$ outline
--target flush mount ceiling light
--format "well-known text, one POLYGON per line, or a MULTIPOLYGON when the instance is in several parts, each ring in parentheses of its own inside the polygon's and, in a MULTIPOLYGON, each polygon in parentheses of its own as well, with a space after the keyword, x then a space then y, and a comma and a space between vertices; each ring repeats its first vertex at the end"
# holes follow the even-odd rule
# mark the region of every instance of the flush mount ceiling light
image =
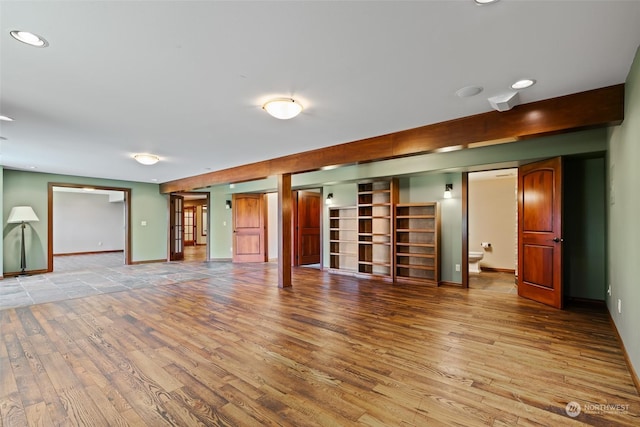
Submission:
POLYGON ((531 79, 522 79, 517 81, 511 85, 511 88, 516 90, 529 88, 529 87, 533 86, 536 82, 535 80, 531 79))
POLYGON ((44 38, 36 34, 30 32, 15 30, 10 32, 10 35, 15 39, 23 43, 36 47, 47 47, 49 44, 44 38))
POLYGON ((158 156, 157 156, 151 154, 144 153, 140 154, 136 154, 132 157, 141 164, 146 165, 153 165, 157 163, 160 160, 158 156))
POLYGON ((474 0, 474 2, 478 5, 485 5, 495 3, 499 0, 474 0))
POLYGON ((283 120, 290 119, 298 115, 303 109, 302 105, 293 99, 289 98, 278 98, 267 101, 263 106, 263 109, 269 113, 273 117, 283 120))
POLYGON ((2 115, 0 115, 0 121, 14 121, 14 119, 10 117, 2 115))

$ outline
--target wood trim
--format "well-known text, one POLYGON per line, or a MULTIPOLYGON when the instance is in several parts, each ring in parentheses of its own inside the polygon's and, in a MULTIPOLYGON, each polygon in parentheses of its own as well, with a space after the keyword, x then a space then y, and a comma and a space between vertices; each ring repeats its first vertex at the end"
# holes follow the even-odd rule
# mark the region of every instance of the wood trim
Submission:
POLYGON ((292 253, 292 219, 293 201, 291 183, 291 174, 283 174, 278 176, 278 207, 279 215, 278 220, 279 224, 278 231, 278 244, 279 248, 278 261, 278 287, 283 288, 292 287, 291 265, 292 253))
POLYGON ((53 187, 80 188, 88 187, 102 190, 119 191, 124 192, 125 224, 125 265, 132 265, 131 250, 131 188, 102 186, 90 184, 76 184, 70 183, 48 182, 48 196, 47 204, 48 208, 47 221, 48 228, 47 233, 47 268, 42 272, 53 272, 53 187))
POLYGON ((54 254, 54 257, 63 257, 67 256, 84 255, 104 254, 109 253, 113 253, 124 252, 124 250, 108 250, 104 251, 96 251, 80 252, 68 253, 54 254))
POLYGON ((497 272, 514 274, 515 276, 515 269, 509 269, 501 268, 489 267, 481 266, 481 270, 483 271, 492 272, 497 272))
POLYGON ((607 87, 521 105, 506 112, 493 111, 384 135, 313 150, 167 182, 160 185, 160 193, 185 191, 215 185, 256 180, 276 175, 301 173, 318 170, 323 167, 368 162, 428 153, 448 148, 460 149, 483 145, 505 143, 542 136, 621 124, 624 117, 624 83, 607 87))
POLYGON ((461 279, 463 288, 469 288, 469 264, 468 260, 469 252, 469 202, 468 198, 469 194, 468 177, 468 172, 463 172, 461 179, 461 194, 462 216, 462 254, 461 279))
POLYGON ((149 260, 135 261, 131 262, 131 265, 152 264, 150 263, 163 263, 168 261, 165 259, 156 259, 154 260, 149 260))
POLYGON ((449 286, 460 287, 464 288, 463 284, 462 283, 447 281, 440 281, 439 284, 439 286, 449 286))
POLYGON ((610 312, 607 308, 607 314, 608 312, 610 322, 620 345, 624 358, 632 380, 634 384, 639 396, 640 394, 640 380, 636 372, 629 356, 627 352, 623 341, 620 335, 616 325, 610 312))

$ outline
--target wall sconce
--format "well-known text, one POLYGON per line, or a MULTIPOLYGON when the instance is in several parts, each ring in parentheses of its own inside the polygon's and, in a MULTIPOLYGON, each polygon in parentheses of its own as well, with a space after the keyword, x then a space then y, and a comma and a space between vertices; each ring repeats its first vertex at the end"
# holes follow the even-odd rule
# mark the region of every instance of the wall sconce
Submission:
POLYGON ((225 209, 230 209, 232 208, 232 204, 231 200, 226 200, 225 203, 225 209))
POLYGON ((37 222, 39 220, 31 206, 16 206, 11 209, 7 222, 8 223, 21 223, 21 261, 20 265, 21 271, 20 275, 26 275, 25 271, 26 267, 25 240, 24 232, 27 222, 37 222))
POLYGON ((444 197, 445 199, 449 199, 452 198, 452 194, 453 184, 446 184, 445 186, 444 197))
POLYGON ((333 202, 333 193, 329 193, 327 196, 325 201, 326 205, 331 205, 333 202))

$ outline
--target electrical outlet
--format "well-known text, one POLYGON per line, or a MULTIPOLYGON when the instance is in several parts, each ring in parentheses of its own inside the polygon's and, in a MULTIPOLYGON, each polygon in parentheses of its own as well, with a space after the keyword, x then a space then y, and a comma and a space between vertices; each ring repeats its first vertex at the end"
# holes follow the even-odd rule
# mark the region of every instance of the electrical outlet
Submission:
POLYGON ((223 221, 223 226, 226 226, 227 225, 226 221, 223 221))
POLYGON ((621 300, 622 299, 618 299, 618 305, 617 303, 618 313, 620 314, 622 313, 621 300))
POLYGON ((461 267, 460 264, 455 264, 455 270, 456 272, 460 272, 461 271, 461 267))

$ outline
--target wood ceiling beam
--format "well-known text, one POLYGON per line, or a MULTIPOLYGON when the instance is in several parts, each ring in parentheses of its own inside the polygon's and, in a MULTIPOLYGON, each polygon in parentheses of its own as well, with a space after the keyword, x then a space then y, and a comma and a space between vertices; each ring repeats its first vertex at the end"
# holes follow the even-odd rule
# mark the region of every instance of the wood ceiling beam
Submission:
POLYGON ((511 110, 504 112, 493 111, 375 137, 299 153, 167 182, 160 185, 160 193, 184 191, 215 185, 251 181, 275 175, 303 173, 331 166, 354 164, 421 154, 442 150, 467 148, 486 144, 503 143, 548 135, 621 124, 624 117, 624 83, 612 86, 516 106, 511 110))

